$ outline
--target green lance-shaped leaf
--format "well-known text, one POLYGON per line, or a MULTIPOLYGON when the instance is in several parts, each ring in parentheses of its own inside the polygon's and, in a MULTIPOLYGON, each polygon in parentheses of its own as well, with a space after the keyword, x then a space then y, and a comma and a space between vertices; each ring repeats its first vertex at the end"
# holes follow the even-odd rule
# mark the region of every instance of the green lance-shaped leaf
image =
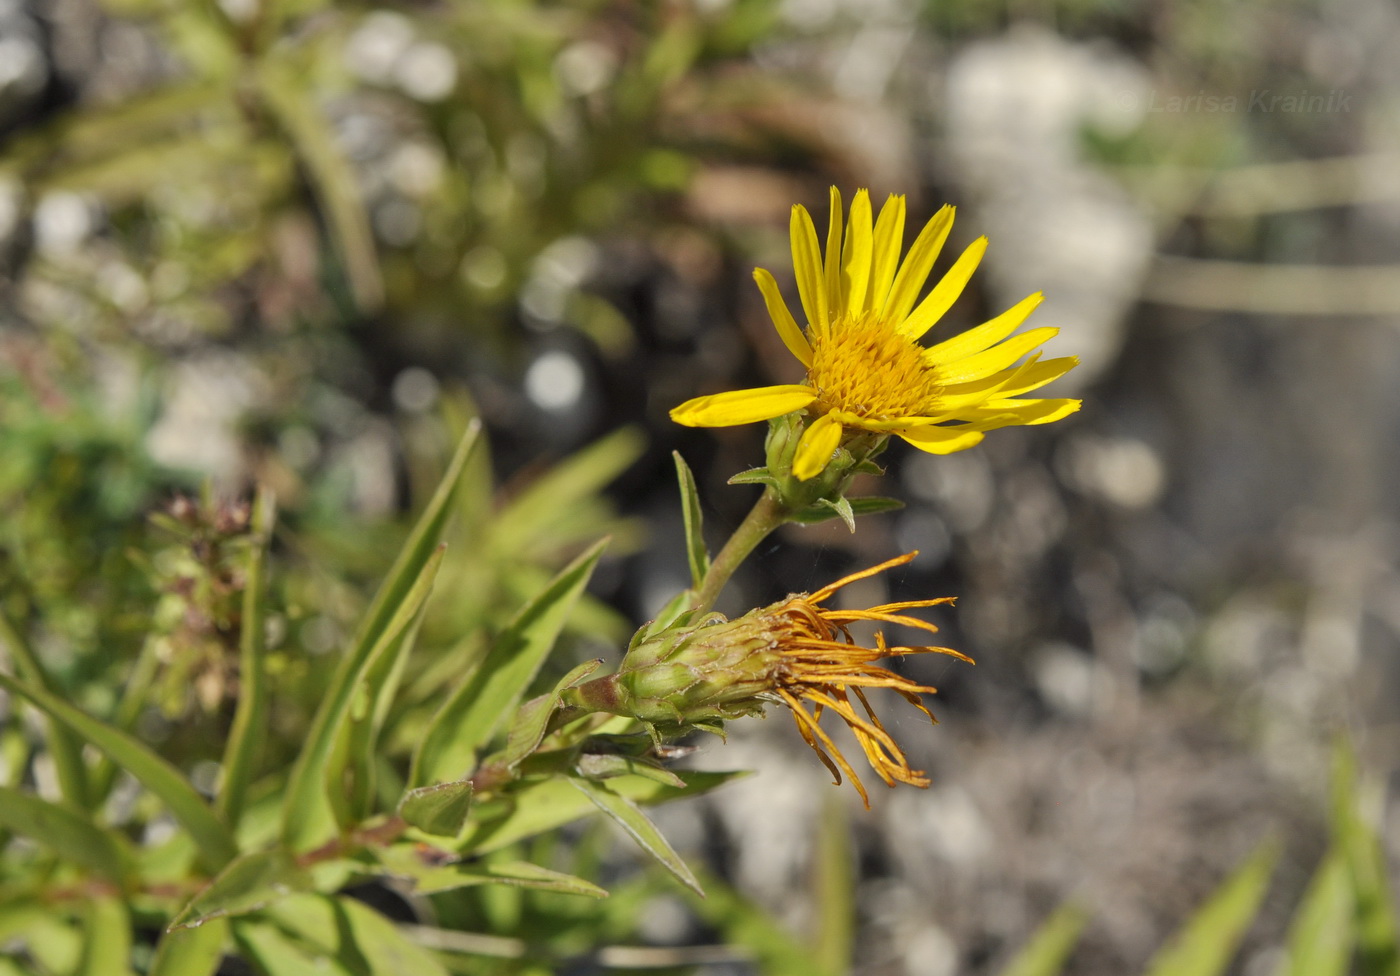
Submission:
POLYGON ((398 813, 407 824, 431 835, 450 837, 456 837, 464 827, 470 808, 472 788, 470 781, 463 780, 424 787, 408 791, 399 804, 398 813))
POLYGON ((293 894, 310 890, 314 881, 309 871, 299 865, 293 855, 282 847, 245 855, 232 862, 171 921, 170 929, 174 930, 198 927, 213 919, 242 915, 256 911, 293 894))
POLYGON ((564 459, 508 503, 492 523, 493 545, 505 552, 528 551, 544 532, 553 535, 561 519, 595 494, 633 464, 645 449, 645 438, 635 427, 623 427, 564 459))
MULTIPOLYGON (((359 684, 368 698, 368 708, 354 710, 342 730, 331 765, 331 781, 341 783, 341 789, 331 793, 333 802, 343 795, 347 798, 341 822, 356 822, 368 816, 376 793, 375 780, 379 766, 378 739, 397 692, 422 619, 422 611, 400 638, 373 655, 359 684), (347 767, 344 776, 335 776, 336 767, 347 767)), ((481 455, 481 424, 476 418, 469 421, 456 450, 410 538, 362 624, 360 639, 387 621, 388 597, 404 588, 399 584, 390 585, 400 567, 409 565, 441 540, 449 513, 462 508, 464 486, 475 457, 481 455)))
POLYGON ((1090 915, 1080 904, 1069 902, 1060 906, 1033 934, 1030 940, 1001 972, 1000 976, 1059 976, 1078 943, 1090 915))
POLYGON ((1316 870, 1289 929, 1287 940, 1287 956, 1278 976, 1343 976, 1347 973, 1355 942, 1355 904, 1350 873, 1344 853, 1335 848, 1326 854, 1316 870))
POLYGON ((275 517, 275 500, 269 488, 259 487, 253 508, 251 524, 253 538, 246 565, 240 632, 239 696, 224 755, 223 777, 217 801, 218 808, 235 829, 241 817, 260 744, 264 740, 267 699, 267 683, 264 660, 264 577, 267 549, 275 517))
POLYGON ((710 566, 710 558, 704 542, 702 530, 702 510, 694 476, 678 450, 673 453, 681 496, 687 553, 693 588, 699 589, 710 566))
POLYGON ((1362 976, 1399 976, 1400 968, 1400 941, 1397 937, 1397 920, 1395 902, 1389 886, 1383 852, 1375 832, 1366 824, 1358 805, 1356 760, 1349 746, 1339 742, 1334 752, 1332 794, 1333 831, 1336 843, 1344 854, 1355 904, 1355 926, 1357 957, 1357 972, 1362 976))
POLYGON ((332 777, 330 770, 333 749, 343 724, 348 720, 361 677, 373 659, 393 645, 417 617, 430 592, 442 559, 444 549, 440 548, 426 560, 417 579, 368 653, 361 656, 361 666, 352 672, 338 671, 331 691, 316 714, 307 741, 293 766, 284 798, 282 814, 282 842, 293 851, 305 850, 324 840, 335 828, 329 797, 332 777))
POLYGON ((1154 956, 1147 970, 1147 976, 1217 976, 1225 971, 1244 933, 1254 918, 1266 892, 1279 854, 1279 845, 1271 839, 1261 844, 1212 895, 1168 944, 1154 956))
POLYGON ((518 710, 508 733, 506 747, 499 756, 492 757, 492 761, 513 769, 538 748, 548 729, 549 722, 560 705, 561 692, 576 685, 596 671, 604 663, 600 658, 583 662, 572 669, 547 693, 529 701, 518 710))
POLYGON ((506 715, 510 713, 552 649, 572 607, 589 580, 607 540, 602 540, 563 569, 538 596, 528 603, 497 638, 488 654, 469 674, 434 717, 414 758, 410 785, 463 779, 474 767, 478 751, 485 746, 506 715))
POLYGON ((91 899, 84 909, 84 945, 76 976, 131 976, 131 921, 126 907, 122 900, 112 897, 91 899))
MULTIPOLYGON (((89 785, 87 771, 81 752, 81 739, 69 728, 58 722, 51 722, 48 743, 63 796, 76 807, 84 808, 88 807, 89 785)), ((57 697, 61 697, 59 689, 17 628, 0 609, 0 649, 8 650, 18 675, 29 684, 57 697)))
POLYGON ((687 864, 674 850, 655 826, 636 805, 625 797, 603 785, 586 780, 575 779, 569 781, 606 815, 619 825, 647 852, 683 884, 698 894, 704 894, 687 864))
MULTIPOLYGON (((590 799, 570 785, 571 781, 563 778, 552 778, 514 788, 506 795, 476 806, 458 846, 461 853, 484 854, 562 826, 593 812, 595 807, 590 799)), ((734 779, 749 775, 746 771, 726 772, 686 771, 684 788, 676 788, 639 775, 620 776, 608 780, 608 789, 637 803, 655 804, 685 797, 702 795, 734 779)))
POLYGON ((271 59, 262 59, 255 76, 258 93, 296 149, 325 215, 339 256, 344 263, 347 281, 360 311, 374 311, 383 302, 383 285, 368 216, 351 166, 337 146, 332 130, 311 98, 304 77, 299 73, 271 59))
POLYGON ((802 524, 816 524, 838 517, 842 518, 850 531, 854 532, 854 519, 860 516, 893 511, 903 508, 903 502, 896 499, 873 496, 868 497, 852 498, 843 497, 834 502, 827 499, 820 499, 813 506, 800 510, 792 515, 793 520, 802 524))
POLYGON ((660 764, 642 757, 611 753, 585 753, 575 761, 575 769, 585 779, 597 781, 611 779, 626 775, 639 776, 667 786, 683 789, 686 784, 678 775, 660 764))
POLYGON ((526 862, 516 861, 488 863, 436 863, 430 858, 425 859, 418 844, 396 844, 375 853, 385 873, 411 883, 416 893, 425 895, 466 887, 495 884, 581 895, 594 898, 607 898, 607 891, 583 879, 526 862))
POLYGON ((179 929, 165 933, 160 939, 148 976, 213 976, 222 961, 225 946, 229 939, 229 923, 222 919, 213 919, 195 929, 179 929))
POLYGON ((0 826, 52 848, 55 853, 120 886, 126 886, 134 859, 125 837, 98 826, 85 814, 63 805, 55 804, 29 793, 6 787, 0 787, 0 826))
POLYGON ((364 968, 352 969, 323 948, 309 945, 270 922, 258 918, 237 920, 232 929, 241 955, 253 963, 256 970, 269 976, 364 976, 364 968))
POLYGON ((378 741, 410 654, 415 644, 426 610, 421 606, 418 613, 408 628, 372 660, 361 683, 364 693, 372 698, 369 706, 358 712, 353 709, 349 720, 343 727, 335 756, 346 769, 345 775, 340 778, 348 811, 342 822, 358 822, 370 816, 377 795, 376 782, 382 759, 378 750, 378 741))
POLYGON ((731 485, 756 484, 777 486, 778 482, 767 467, 758 467, 741 472, 728 479, 727 483, 731 485))
MULTIPOLYGON (((266 911, 265 916, 306 945, 318 948, 328 957, 358 976, 449 976, 448 972, 431 952, 411 942, 385 917, 362 903, 347 897, 318 895, 300 895, 280 902, 266 911)), ((314 970, 303 970, 301 976, 314 970)))
POLYGON ((227 825, 175 767, 133 737, 111 727, 51 695, 0 672, 0 687, 27 700, 105 753, 166 804, 177 821, 190 834, 207 866, 217 870, 237 856, 237 846, 227 825))

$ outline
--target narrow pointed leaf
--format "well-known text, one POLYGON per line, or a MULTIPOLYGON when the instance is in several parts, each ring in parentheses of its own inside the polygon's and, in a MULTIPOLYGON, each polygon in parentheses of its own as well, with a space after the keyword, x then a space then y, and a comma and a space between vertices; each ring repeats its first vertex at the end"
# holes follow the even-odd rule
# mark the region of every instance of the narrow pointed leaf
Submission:
POLYGON ((414 846, 401 844, 380 850, 378 860, 388 874, 410 881, 417 894, 430 894, 466 887, 495 884, 554 891, 596 898, 607 898, 607 891, 583 879, 526 862, 465 863, 438 864, 426 863, 414 846))
POLYGON ((645 450, 645 438, 635 427, 624 427, 583 448, 559 463, 508 503, 492 522, 492 537, 507 551, 519 551, 535 541, 542 531, 551 531, 561 514, 570 512, 581 502, 592 496, 634 463, 645 450))
POLYGON ((495 761, 513 769, 537 748, 547 732, 549 722, 560 704, 561 692, 576 685, 596 671, 604 663, 600 657, 582 663, 569 671, 550 692, 531 700, 518 710, 509 733, 505 750, 495 761))
POLYGON ((419 518, 370 605, 351 644, 340 663, 314 720, 307 742, 294 764, 283 808, 283 836, 289 847, 300 849, 316 844, 336 828, 326 783, 331 776, 331 754, 365 674, 377 652, 386 652, 415 617, 442 556, 438 547, 467 462, 480 440, 481 422, 477 419, 471 420, 434 495, 419 518))
POLYGON ((406 793, 399 806, 399 815, 410 825, 429 834, 456 838, 464 825, 471 806, 472 786, 469 781, 457 781, 415 789, 406 793))
POLYGON ((132 853, 125 837, 98 826, 85 814, 63 805, 52 803, 30 793, 6 787, 0 787, 0 826, 49 847, 60 856, 80 865, 95 874, 120 886, 125 886, 133 864, 132 853))
POLYGON ((361 312, 374 312, 383 301, 383 284, 369 219, 353 168, 336 144, 334 133, 315 102, 301 73, 270 58, 261 58, 254 76, 259 95, 295 148, 325 216, 337 252, 344 265, 345 278, 361 312))
POLYGON ((293 894, 310 890, 314 883, 310 872, 298 865, 294 856, 287 849, 278 848, 245 855, 230 864, 174 918, 170 926, 172 930, 195 928, 213 919, 247 914, 265 907, 293 894))
POLYGON ((130 976, 133 972, 130 964, 131 948, 131 920, 124 902, 114 897, 93 898, 87 905, 85 913, 85 934, 83 954, 75 976, 130 976))
POLYGON ((1279 845, 1271 840, 1265 842, 1224 882, 1149 965, 1146 976, 1219 976, 1229 964, 1243 935, 1255 917, 1268 887, 1279 853, 1279 845))
POLYGON ((904 507, 904 503, 896 499, 872 496, 859 498, 843 498, 844 506, 823 499, 817 504, 796 513, 792 516, 793 520, 805 524, 814 524, 840 517, 846 520, 848 527, 853 527, 853 519, 856 517, 898 510, 904 507))
POLYGON ((656 763, 640 757, 607 753, 586 753, 578 758, 575 767, 579 774, 588 780, 603 780, 625 775, 636 775, 671 787, 682 788, 687 784, 676 773, 656 763))
POLYGON ((1000 976, 1060 976, 1074 950, 1089 919, 1089 913, 1080 905, 1070 902, 1059 907, 1032 935, 1030 940, 1001 972, 1000 976))
POLYGON ((240 950, 239 954, 253 963, 256 971, 267 976, 364 976, 364 970, 353 970, 321 948, 308 945, 276 925, 260 919, 252 920, 240 919, 233 928, 234 936, 240 950))
POLYGON ((528 603, 497 638, 485 658, 465 679, 434 718, 415 757, 410 782, 419 785, 465 778, 474 768, 478 751, 485 746, 506 715, 510 713, 554 646, 572 608, 585 587, 606 543, 605 539, 589 549, 558 574, 543 591, 528 603))
POLYGON ((360 657, 360 667, 349 672, 337 671, 337 680, 317 713, 307 739, 292 768, 284 798, 282 816, 283 844, 295 851, 305 850, 324 840, 335 829, 328 793, 329 768, 334 745, 343 725, 349 718, 356 696, 361 690, 360 678, 375 656, 394 644, 417 617, 430 592, 442 559, 443 549, 439 549, 428 558, 412 588, 408 592, 374 647, 360 657))
MULTIPOLYGON (((54 762, 55 770, 64 798, 76 807, 88 807, 89 786, 87 769, 81 755, 81 739, 74 731, 60 722, 51 722, 47 745, 54 762)), ((21 633, 4 612, 0 609, 0 651, 7 651, 20 678, 31 685, 57 697, 62 697, 59 689, 21 633)))
POLYGON ((752 484, 776 485, 778 480, 771 473, 767 467, 759 467, 746 470, 735 475, 728 479, 727 484, 733 485, 752 484))
POLYGON ((569 782, 584 794, 594 805, 615 822, 680 882, 698 894, 703 894, 698 882, 685 862, 674 850, 655 826, 635 804, 621 795, 597 783, 576 779, 569 782))
POLYGON ((217 918, 195 929, 180 929, 163 934, 156 948, 156 953, 147 976, 213 976, 222 961, 224 948, 229 938, 228 922, 217 918))
POLYGON ((699 590, 709 569, 710 559, 703 537, 702 528, 702 512, 695 479, 690 469, 678 451, 673 453, 680 489, 688 559, 693 587, 699 590))
POLYGON ((305 943, 316 947, 340 965, 359 976, 449 976, 448 972, 430 951, 410 942, 384 915, 349 897, 316 895, 302 895, 279 902, 265 914, 286 932, 294 935, 305 943))
POLYGON ((1335 848, 1325 856, 1316 871, 1290 927, 1287 939, 1287 957, 1277 976, 1346 976, 1355 943, 1354 915, 1355 905, 1349 869, 1344 854, 1335 848))
POLYGON ((1379 839, 1364 819, 1358 806, 1356 760, 1347 745, 1339 744, 1335 750, 1333 768, 1333 829, 1336 842, 1344 853, 1355 903, 1356 969, 1360 976, 1397 976, 1400 972, 1400 947, 1397 943, 1397 920, 1395 903, 1389 885, 1384 857, 1379 839))
POLYGON ((111 727, 52 695, 0 672, 0 688, 24 698, 106 754, 164 802, 174 817, 190 833, 207 865, 216 868, 221 867, 237 855, 237 846, 226 824, 175 767, 133 737, 111 727))
POLYGON ((235 829, 240 820, 260 745, 265 736, 267 685, 264 662, 264 573, 267 549, 275 517, 275 500, 269 488, 260 487, 254 504, 251 523, 253 539, 246 567, 241 619, 238 700, 224 755, 223 776, 217 801, 218 809, 235 829))
MULTIPOLYGON (((499 814, 492 816, 492 803, 482 803, 477 807, 459 843, 462 853, 485 854, 556 828, 592 813, 596 808, 590 799, 572 787, 567 779, 555 778, 525 785, 511 791, 508 797, 495 802, 499 814)), ((608 789, 640 804, 655 804, 689 796, 702 795, 734 779, 749 775, 745 771, 727 772, 685 771, 685 788, 679 789, 664 785, 640 776, 622 776, 608 780, 608 789)))

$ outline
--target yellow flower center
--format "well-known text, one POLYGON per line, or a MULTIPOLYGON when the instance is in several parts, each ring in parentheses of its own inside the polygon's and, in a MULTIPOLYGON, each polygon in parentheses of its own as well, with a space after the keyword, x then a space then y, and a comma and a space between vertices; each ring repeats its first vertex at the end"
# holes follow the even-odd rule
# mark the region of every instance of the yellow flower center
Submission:
POLYGON ((812 362, 808 372, 808 384, 818 391, 818 411, 838 410, 855 418, 884 421, 935 414, 942 389, 922 357, 923 346, 895 331, 894 325, 873 312, 854 317, 845 314, 826 329, 811 329, 812 362))

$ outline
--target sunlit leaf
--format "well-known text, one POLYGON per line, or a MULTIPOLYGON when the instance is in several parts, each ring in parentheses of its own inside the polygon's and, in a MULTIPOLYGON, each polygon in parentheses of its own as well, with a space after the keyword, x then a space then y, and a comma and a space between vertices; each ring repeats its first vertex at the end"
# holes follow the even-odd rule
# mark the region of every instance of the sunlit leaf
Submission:
POLYGON ((479 862, 439 864, 428 858, 424 858, 416 845, 395 845, 378 852, 377 857, 387 873, 411 882, 416 892, 426 894, 485 884, 500 884, 602 898, 607 896, 607 891, 583 879, 526 862, 517 861, 485 863, 479 862))
POLYGON ((460 832, 465 823, 470 808, 472 789, 470 781, 456 781, 414 789, 405 794, 399 806, 399 814, 408 824, 429 834, 454 837, 460 832))
POLYGON ((228 827, 176 768, 136 739, 95 719, 61 700, 0 672, 0 687, 26 699, 94 745, 127 771, 167 805, 174 817, 193 837, 207 863, 213 867, 221 867, 237 856, 237 848, 228 827))
POLYGON ((1217 976, 1225 971, 1242 937, 1254 918, 1266 892, 1279 854, 1279 844, 1270 840, 1263 843, 1215 892, 1163 949, 1153 958, 1147 970, 1148 976, 1217 976))
POLYGON ((448 976, 448 972, 431 952, 411 942, 386 918, 362 903, 350 898, 316 895, 302 895, 282 901, 265 912, 267 917, 308 945, 316 946, 351 972, 376 976, 448 976))
POLYGON ((30 793, 6 787, 0 787, 0 825, 49 847, 57 854, 118 885, 126 885, 133 862, 129 844, 123 836, 98 826, 86 815, 66 806, 52 803, 30 793))
POLYGON ((258 491, 252 510, 251 523, 252 544, 248 552, 240 625, 239 691, 237 704, 224 754, 223 775, 218 797, 218 808, 235 829, 241 818, 254 765, 266 732, 264 727, 267 703, 267 684, 263 657, 265 624, 263 581, 267 548, 275 518, 275 500, 270 490, 263 486, 258 491))
MULTIPOLYGON (((486 853, 566 824, 594 812, 595 806, 591 800, 561 779, 555 778, 527 784, 475 809, 457 846, 463 852, 486 853)), ((653 804, 689 796, 701 795, 748 773, 685 771, 686 786, 681 790, 638 776, 621 776, 607 781, 609 789, 638 803, 653 804)))
POLYGON ((709 569, 710 559, 704 540, 702 531, 703 521, 701 505, 694 476, 678 450, 673 453, 681 495, 682 509, 686 540, 686 548, 693 588, 700 588, 709 569))
POLYGON ((1089 914, 1081 905, 1070 902, 1059 907, 1032 935, 1028 942, 1002 971, 1000 976, 1059 976, 1074 950, 1089 919, 1089 914))
POLYGON ((330 812, 328 772, 336 739, 343 725, 349 718, 356 694, 363 693, 359 680, 374 657, 393 645, 417 617, 432 588, 442 557, 442 550, 438 549, 425 561, 417 579, 372 648, 362 655, 356 647, 357 668, 343 668, 337 671, 336 680, 318 712, 303 748, 293 765, 283 803, 283 843, 293 850, 304 850, 324 840, 335 828, 330 812))
POLYGON ((474 768, 477 752, 485 746, 506 715, 512 711, 554 645, 572 607, 588 581, 607 540, 596 544, 560 572, 546 589, 524 607, 496 639, 487 655, 457 688, 433 720, 416 755, 410 782, 418 785, 464 778, 474 768))
POLYGON ((131 922, 126 906, 119 898, 107 897, 93 899, 87 903, 84 913, 84 937, 83 954, 77 970, 77 976, 129 976, 132 972, 130 961, 132 941, 131 922))
POLYGON ((1357 969, 1361 976, 1397 976, 1400 972, 1400 940, 1397 936, 1397 919, 1395 902, 1389 886, 1384 856, 1379 839, 1365 821, 1358 806, 1358 789, 1355 757, 1347 745, 1339 743, 1334 752, 1332 794, 1333 832, 1348 867, 1355 906, 1354 918, 1357 956, 1357 969))
POLYGON ((1276 976, 1343 976, 1347 973, 1355 941, 1354 917, 1355 906, 1350 873, 1344 854, 1334 849, 1322 858, 1289 929, 1286 961, 1276 976))
POLYGON ((577 789, 635 840, 641 848, 654 858, 682 883, 696 892, 701 893, 699 884, 688 866, 655 826, 633 802, 603 785, 586 780, 571 780, 572 785, 577 789))
POLYGON ((164 933, 161 937, 148 976, 212 976, 218 968, 222 960, 225 946, 229 939, 229 925, 224 919, 212 919, 196 929, 179 929, 164 933))
POLYGON ((212 919, 247 914, 293 894, 311 889, 314 880, 307 870, 298 865, 294 856, 283 848, 246 854, 230 864, 174 918, 170 927, 176 929, 197 927, 212 919))

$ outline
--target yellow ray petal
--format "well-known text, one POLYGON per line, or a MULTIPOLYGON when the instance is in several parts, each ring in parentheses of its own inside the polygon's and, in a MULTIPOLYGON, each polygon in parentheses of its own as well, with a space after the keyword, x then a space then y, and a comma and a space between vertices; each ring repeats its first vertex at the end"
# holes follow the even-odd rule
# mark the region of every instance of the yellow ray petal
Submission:
MULTIPOLYGON (((940 383, 949 384, 970 382, 987 377, 1007 367, 1058 333, 1058 329, 1051 327, 1040 327, 1012 337, 985 351, 954 362, 944 363, 931 362, 940 383)), ((925 356, 925 362, 929 360, 930 349, 925 356)))
POLYGON ((1037 389, 1059 378, 1079 363, 1078 357, 1071 356, 1036 362, 1007 369, 980 380, 946 386, 940 399, 983 391, 999 398, 1009 398, 1037 389))
POLYGON ((790 224, 790 234, 795 276, 804 312, 811 327, 823 331, 829 323, 826 285, 824 281, 822 264, 815 229, 810 216, 803 206, 793 206, 790 224))
POLYGON ((873 309, 883 309, 897 269, 902 246, 905 217, 905 197, 891 194, 882 208, 874 227, 872 273, 867 306, 873 309))
POLYGON ((977 422, 995 422, 995 426, 1036 425, 1054 422, 1079 411, 1082 400, 1070 398, 1047 398, 1043 399, 1004 399, 990 400, 981 406, 959 415, 977 422))
POLYGON ((821 472, 829 462, 841 439, 842 425, 829 413, 819 418, 804 431, 794 457, 792 473, 800 480, 808 480, 821 472))
POLYGON ((840 284, 841 271, 842 209, 842 199, 837 186, 831 186, 829 193, 830 217, 824 257, 824 276, 829 314, 833 320, 838 319, 843 311, 843 294, 840 284))
POLYGON ((926 361, 937 363, 951 363, 983 351, 1006 338, 1017 329, 1043 300, 1043 293, 1034 293, 1001 314, 982 324, 929 347, 925 354, 926 361))
POLYGON ((853 199, 842 261, 840 286, 843 295, 840 305, 852 315, 859 315, 868 309, 868 288, 871 274, 873 237, 872 230, 872 213, 868 190, 861 188, 853 199))
POLYGON ((987 247, 987 238, 983 236, 974 241, 962 254, 951 268, 912 313, 898 325, 898 331, 912 339, 920 338, 942 317, 961 294, 978 265, 987 247))
POLYGON ((765 269, 755 268, 753 276, 763 296, 769 315, 785 345, 804 366, 810 367, 812 363, 812 352, 810 344, 793 317, 782 296, 774 276, 765 269))
POLYGON ((923 286, 952 226, 955 211, 953 207, 945 205, 927 223, 912 246, 896 276, 892 287, 883 307, 882 316, 887 321, 902 322, 907 316, 923 286))
POLYGON ((669 415, 673 421, 686 426, 701 427, 731 426, 767 420, 804 408, 815 399, 816 393, 811 387, 796 384, 773 386, 727 392, 694 398, 671 410, 669 415))
POLYGON ((948 454, 970 448, 980 443, 984 436, 980 431, 963 428, 930 426, 900 431, 899 436, 918 449, 934 454, 948 454))

